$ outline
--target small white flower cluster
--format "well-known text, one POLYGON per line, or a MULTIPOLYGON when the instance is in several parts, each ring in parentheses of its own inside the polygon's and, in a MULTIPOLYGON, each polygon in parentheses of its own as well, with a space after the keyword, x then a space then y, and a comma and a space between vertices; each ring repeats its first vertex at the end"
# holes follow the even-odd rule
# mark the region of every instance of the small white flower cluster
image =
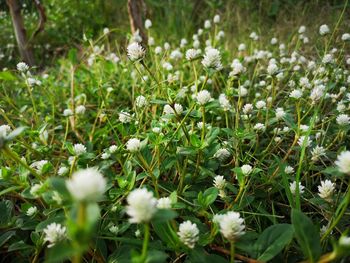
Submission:
POLYGON ((128 205, 126 209, 127 214, 130 216, 129 222, 133 223, 144 223, 150 221, 157 210, 157 203, 158 203, 156 198, 154 198, 153 193, 143 188, 144 189, 138 189, 134 190, 128 195, 127 200, 128 205))
POLYGON ((188 220, 184 222, 179 225, 179 229, 178 234, 180 241, 188 247, 192 249, 196 246, 195 245, 199 238, 199 230, 196 224, 188 220))
POLYGON ((44 241, 49 243, 48 248, 52 247, 58 243, 66 239, 67 237, 66 231, 66 227, 62 226, 61 224, 55 223, 50 223, 43 231, 45 236, 44 237, 44 241))
POLYGON ((233 242, 240 238, 245 233, 244 229, 245 229, 244 219, 242 218, 238 212, 230 211, 225 214, 223 214, 215 215, 213 221, 219 225, 221 234, 227 239, 232 242, 233 242))

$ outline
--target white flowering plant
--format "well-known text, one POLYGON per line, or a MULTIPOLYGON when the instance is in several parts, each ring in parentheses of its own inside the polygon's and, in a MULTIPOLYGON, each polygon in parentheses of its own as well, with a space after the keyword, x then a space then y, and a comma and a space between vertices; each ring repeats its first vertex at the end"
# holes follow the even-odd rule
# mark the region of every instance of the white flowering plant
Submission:
POLYGON ((348 257, 350 206, 350 70, 348 60, 349 46, 342 24, 315 26, 313 34, 304 26, 292 29, 288 39, 274 35, 265 36, 254 32, 247 34, 244 41, 233 45, 222 30, 223 17, 216 13, 212 20, 207 19, 191 38, 182 38, 169 43, 154 33, 158 25, 149 19, 144 21, 148 36, 148 46, 142 39, 142 34, 138 31, 116 47, 108 40, 113 30, 105 29, 102 36, 82 47, 81 54, 71 51, 66 58, 62 58, 60 66, 47 69, 48 78, 23 62, 0 76, 3 92, 0 98, 0 148, 1 152, 0 167, 0 252, 10 261, 55 262, 59 261, 142 262, 232 262, 236 259, 246 262, 277 262, 293 258, 297 261, 328 262, 348 257))

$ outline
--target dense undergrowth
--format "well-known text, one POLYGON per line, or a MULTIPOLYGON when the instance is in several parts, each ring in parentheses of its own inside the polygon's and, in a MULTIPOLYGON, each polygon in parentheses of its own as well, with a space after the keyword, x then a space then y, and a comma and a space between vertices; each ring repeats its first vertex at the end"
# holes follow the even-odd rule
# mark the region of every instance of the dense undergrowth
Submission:
POLYGON ((349 138, 350 82, 348 48, 350 37, 341 24, 343 16, 332 26, 322 25, 311 40, 307 35, 316 33, 303 26, 291 29, 289 39, 280 39, 276 36, 261 36, 253 32, 248 40, 232 49, 228 47, 219 16, 215 16, 190 38, 164 43, 152 39, 152 21, 146 21, 149 42, 147 49, 138 44, 139 35, 130 36, 128 48, 110 41, 108 29, 95 40, 87 39, 82 50, 71 49, 67 57, 59 60, 58 66, 41 73, 23 63, 0 73, 1 85, 1 107, 0 146, 1 150, 0 209, 0 251, 4 262, 38 262, 45 261, 54 262, 70 259, 74 262, 224 262, 238 260, 248 262, 298 262, 306 259, 310 262, 346 261, 349 251, 350 153, 349 138), (269 45, 263 45, 261 39, 272 38, 269 45))

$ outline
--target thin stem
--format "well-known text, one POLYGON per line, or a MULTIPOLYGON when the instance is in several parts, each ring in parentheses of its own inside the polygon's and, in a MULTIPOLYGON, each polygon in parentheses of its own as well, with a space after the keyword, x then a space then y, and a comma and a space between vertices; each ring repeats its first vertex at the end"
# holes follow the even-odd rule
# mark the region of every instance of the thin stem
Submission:
POLYGON ((147 257, 147 253, 149 241, 150 235, 150 230, 149 223, 146 223, 144 226, 145 232, 143 244, 142 248, 141 261, 141 262, 145 262, 147 257))
POLYGON ((234 241, 231 241, 230 244, 230 263, 234 263, 235 261, 234 257, 235 255, 235 248, 234 241))
POLYGON ((20 158, 19 158, 6 144, 2 150, 8 157, 17 163, 21 165, 25 168, 31 173, 38 179, 40 180, 42 179, 40 175, 31 167, 20 158))

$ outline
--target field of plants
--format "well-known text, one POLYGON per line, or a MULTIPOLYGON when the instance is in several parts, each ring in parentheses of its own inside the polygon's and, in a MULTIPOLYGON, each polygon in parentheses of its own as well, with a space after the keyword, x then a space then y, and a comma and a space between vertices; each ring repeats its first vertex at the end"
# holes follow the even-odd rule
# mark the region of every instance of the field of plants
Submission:
POLYGON ((234 39, 234 33, 225 31, 230 20, 228 13, 213 8, 203 21, 187 35, 179 36, 181 30, 165 31, 149 17, 143 20, 145 37, 138 31, 121 35, 117 28, 104 27, 89 35, 81 32, 82 39, 79 45, 68 41, 66 51, 49 54, 50 66, 30 66, 12 54, 0 72, 0 262, 131 262, 135 263, 186 262, 323 262, 350 262, 350 44, 349 9, 347 1, 340 6, 333 22, 316 24, 311 28, 302 24, 291 26, 280 35, 272 30, 267 34, 261 34, 259 28, 234 39))

